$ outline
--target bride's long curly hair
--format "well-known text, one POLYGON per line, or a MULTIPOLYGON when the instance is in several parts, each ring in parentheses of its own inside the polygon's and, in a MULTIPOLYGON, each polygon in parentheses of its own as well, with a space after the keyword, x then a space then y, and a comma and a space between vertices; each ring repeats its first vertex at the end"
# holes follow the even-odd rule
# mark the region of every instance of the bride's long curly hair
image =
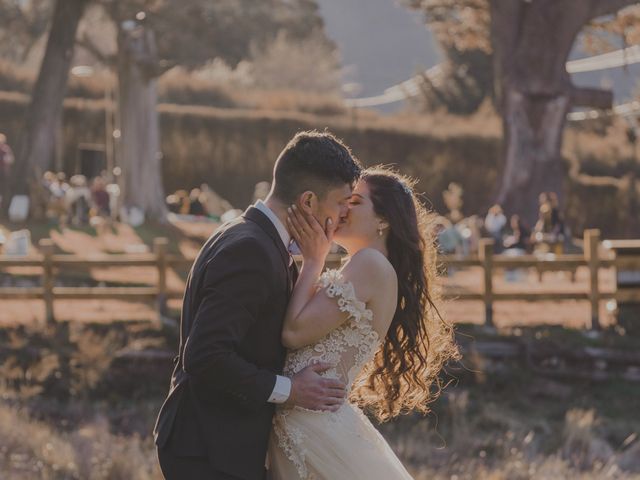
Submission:
POLYGON ((381 348, 357 380, 351 399, 373 414, 380 421, 385 421, 401 414, 416 411, 427 413, 429 404, 440 394, 442 387, 440 373, 446 362, 459 356, 452 327, 444 321, 437 308, 438 298, 435 287, 437 273, 435 235, 433 228, 434 215, 428 213, 416 196, 412 180, 384 167, 374 167, 364 171, 361 178, 368 186, 375 213, 389 223, 389 230, 386 242, 389 260, 396 272, 398 280, 398 295, 396 311, 381 348))

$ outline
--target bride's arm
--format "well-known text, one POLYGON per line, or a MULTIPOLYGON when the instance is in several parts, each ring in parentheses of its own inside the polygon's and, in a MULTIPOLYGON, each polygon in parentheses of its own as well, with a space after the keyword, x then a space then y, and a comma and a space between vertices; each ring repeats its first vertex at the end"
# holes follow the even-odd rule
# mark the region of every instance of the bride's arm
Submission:
MULTIPOLYGON (((289 309, 285 318, 282 334, 282 342, 287 348, 296 349, 314 343, 342 324, 351 314, 345 309, 341 309, 339 302, 342 299, 329 296, 326 288, 315 291, 314 286, 319 274, 316 266, 315 272, 309 269, 308 278, 304 278, 302 272, 293 294, 289 309)), ((352 283, 356 299, 367 304, 376 294, 385 296, 395 294, 395 273, 381 253, 368 249, 360 252, 353 256, 340 273, 343 284, 352 283)))

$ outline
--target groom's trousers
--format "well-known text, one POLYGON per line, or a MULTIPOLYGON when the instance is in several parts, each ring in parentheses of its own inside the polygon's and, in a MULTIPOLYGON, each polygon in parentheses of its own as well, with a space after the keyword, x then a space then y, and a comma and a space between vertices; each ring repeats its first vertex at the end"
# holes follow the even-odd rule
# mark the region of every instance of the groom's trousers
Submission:
POLYGON ((223 472, 219 472, 212 469, 207 457, 189 456, 180 456, 174 455, 168 448, 158 449, 158 456, 161 469, 165 479, 170 480, 243 480, 238 477, 232 476, 223 472))
POLYGON ((165 480, 243 480, 223 472, 218 472, 212 469, 208 457, 189 457, 175 456, 168 448, 158 449, 158 458, 165 480))

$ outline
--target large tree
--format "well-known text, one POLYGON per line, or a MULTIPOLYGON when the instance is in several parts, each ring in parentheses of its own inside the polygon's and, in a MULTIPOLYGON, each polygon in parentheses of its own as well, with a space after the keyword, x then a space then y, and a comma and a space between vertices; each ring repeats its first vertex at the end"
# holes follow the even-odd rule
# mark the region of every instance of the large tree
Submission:
POLYGON ((132 208, 137 208, 145 213, 147 217, 163 221, 167 212, 164 200, 164 189, 162 181, 162 172, 159 127, 157 108, 157 78, 163 73, 164 69, 158 56, 155 35, 152 29, 139 20, 144 16, 140 13, 136 22, 130 21, 121 23, 118 28, 118 79, 119 89, 118 108, 121 130, 119 159, 122 168, 121 189, 124 207, 130 212, 132 208))
POLYGON ((503 129, 503 173, 495 198, 510 211, 521 213, 530 221, 534 220, 537 213, 536 197, 540 191, 552 190, 562 194, 565 174, 561 157, 561 146, 567 113, 572 107, 583 106, 606 108, 612 105, 612 92, 574 87, 565 66, 578 34, 596 18, 615 13, 624 7, 638 2, 631 0, 405 0, 411 7, 421 9, 426 15, 427 23, 439 29, 439 35, 450 38, 449 42, 463 49, 476 50, 487 46, 491 55, 495 104, 502 117, 503 129))
POLYGON ((20 141, 12 190, 12 194, 27 194, 31 181, 37 181, 44 171, 50 168, 55 145, 55 133, 61 117, 62 105, 66 90, 68 76, 73 56, 76 32, 84 10, 89 0, 56 0, 54 8, 45 52, 27 111, 25 130, 20 141))
POLYGON ((623 7, 637 2, 630 0, 537 0, 529 2, 509 0, 491 0, 491 25, 494 67, 498 105, 503 120, 504 154, 504 167, 497 200, 512 211, 520 212, 531 221, 537 216, 535 199, 541 191, 563 192, 565 175, 561 154, 561 148, 567 113, 575 106, 609 108, 612 104, 612 91, 575 87, 565 66, 578 35, 589 22, 598 17, 614 13, 623 7))

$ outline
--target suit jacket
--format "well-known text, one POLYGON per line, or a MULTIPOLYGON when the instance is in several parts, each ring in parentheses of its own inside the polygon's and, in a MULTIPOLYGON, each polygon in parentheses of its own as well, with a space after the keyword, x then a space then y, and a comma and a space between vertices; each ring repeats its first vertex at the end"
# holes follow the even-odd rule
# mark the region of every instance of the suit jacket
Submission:
POLYGON ((267 402, 274 388, 277 374, 282 370, 286 352, 281 343, 281 328, 296 273, 289 268, 290 257, 275 227, 264 214, 251 206, 241 217, 221 227, 205 243, 193 265, 187 281, 180 324, 180 342, 168 396, 161 408, 154 431, 156 443, 159 448, 169 448, 175 455, 208 456, 213 469, 244 479, 262 479, 274 405, 267 402))

